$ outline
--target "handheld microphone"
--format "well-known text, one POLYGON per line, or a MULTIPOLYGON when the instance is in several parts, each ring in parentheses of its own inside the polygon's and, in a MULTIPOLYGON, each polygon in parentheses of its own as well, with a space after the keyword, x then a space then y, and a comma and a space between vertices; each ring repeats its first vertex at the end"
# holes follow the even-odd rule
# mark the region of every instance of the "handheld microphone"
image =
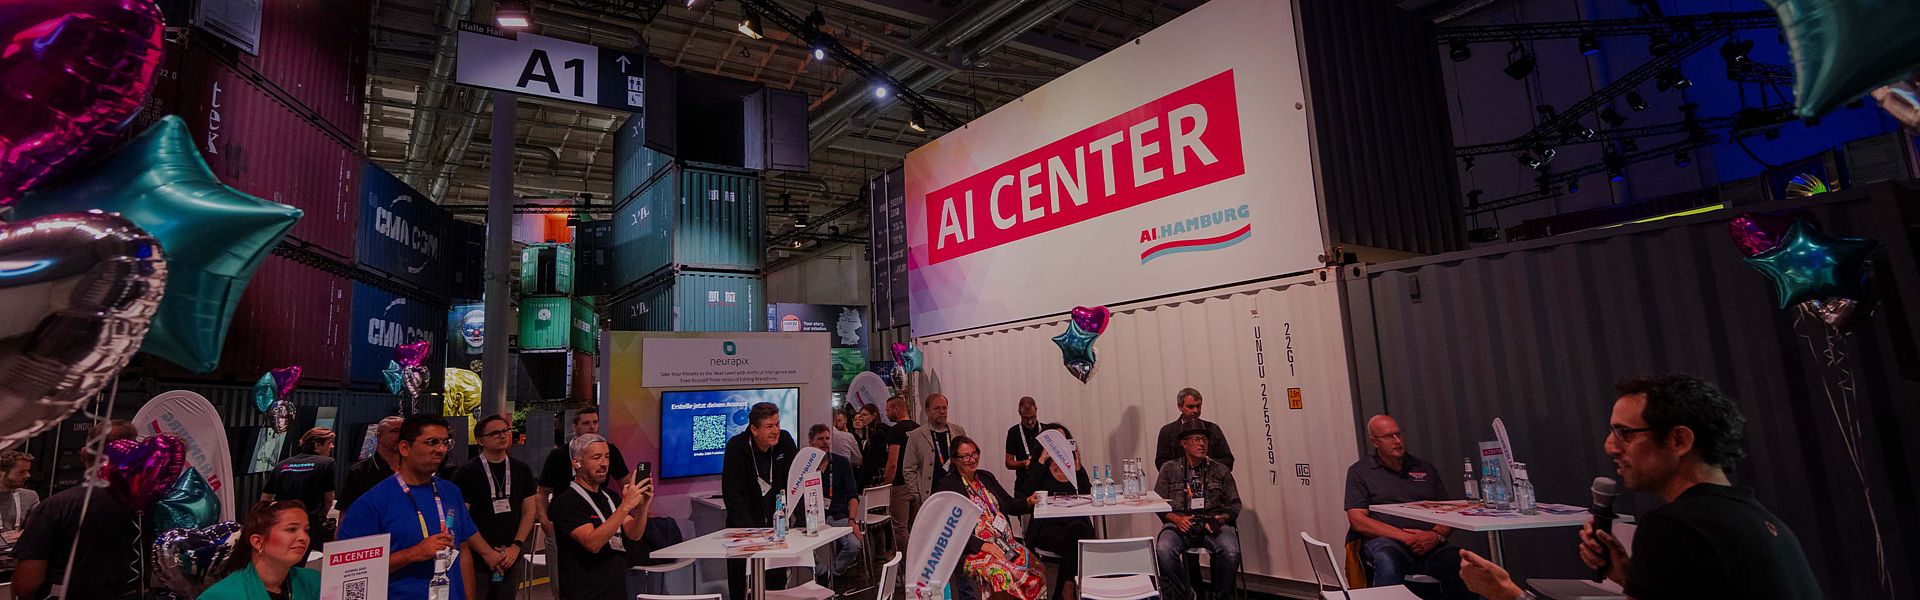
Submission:
MULTIPOLYGON (((1612 523, 1616 516, 1614 508, 1618 485, 1616 481, 1604 476, 1594 478, 1591 485, 1592 503, 1589 511, 1593 518, 1593 528, 1595 532, 1610 532, 1612 523)), ((1595 568, 1590 580, 1597 583, 1603 581, 1607 572, 1611 567, 1609 554, 1603 550, 1601 554, 1601 565, 1595 568)))

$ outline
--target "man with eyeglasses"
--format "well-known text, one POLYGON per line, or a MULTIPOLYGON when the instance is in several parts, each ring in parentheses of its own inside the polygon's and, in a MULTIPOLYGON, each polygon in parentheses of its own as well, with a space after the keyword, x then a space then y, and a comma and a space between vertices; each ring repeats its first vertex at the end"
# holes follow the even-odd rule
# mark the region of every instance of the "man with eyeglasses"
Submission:
POLYGON ((509 419, 503 415, 491 415, 482 419, 475 427, 476 436, 482 448, 480 460, 466 462, 452 478, 460 489, 479 534, 468 541, 467 549, 476 559, 477 598, 500 600, 513 598, 518 589, 522 570, 515 568, 526 549, 526 542, 534 524, 534 478, 528 465, 509 456, 514 434, 509 419))
MULTIPOLYGON (((1703 377, 1671 375, 1627 380, 1615 385, 1615 398, 1604 448, 1626 489, 1656 493, 1665 504, 1638 517, 1631 555, 1610 532, 1595 530, 1591 521, 1579 533, 1578 551, 1582 561, 1622 587, 1628 597, 1640 600, 1700 598, 1815 599, 1824 597, 1795 533, 1757 501, 1751 490, 1732 486, 1728 476, 1735 462, 1745 457, 1745 418, 1731 400, 1703 377)), ((1504 569, 1470 552, 1464 552, 1460 572, 1471 589, 1493 600, 1514 600, 1533 596, 1517 587, 1504 569)))
POLYGON ((376 484, 359 498, 343 516, 338 535, 342 540, 383 533, 390 534, 388 561, 389 572, 388 598, 428 598, 429 582, 442 567, 450 580, 450 599, 471 599, 466 590, 475 590, 471 555, 458 551, 477 531, 458 486, 433 475, 453 443, 447 423, 442 417, 422 414, 405 418, 397 432, 398 472, 376 484), (442 554, 452 559, 451 565, 443 563, 442 554))
POLYGON ((1369 511, 1375 505, 1451 499, 1436 466, 1407 452, 1404 433, 1394 418, 1381 414, 1369 418, 1366 431, 1373 452, 1353 464, 1347 472, 1344 506, 1351 533, 1363 538, 1363 555, 1373 571, 1369 582, 1374 586, 1402 585, 1409 575, 1425 575, 1440 581, 1444 598, 1472 598, 1459 576, 1460 549, 1447 541, 1452 528, 1369 511))

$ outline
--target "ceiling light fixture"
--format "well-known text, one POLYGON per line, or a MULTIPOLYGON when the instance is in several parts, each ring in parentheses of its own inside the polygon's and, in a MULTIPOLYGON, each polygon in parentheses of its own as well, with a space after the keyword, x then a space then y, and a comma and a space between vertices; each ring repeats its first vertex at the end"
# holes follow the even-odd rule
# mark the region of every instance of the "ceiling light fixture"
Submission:
POLYGON ((873 95, 877 98, 886 98, 889 94, 889 90, 887 86, 883 84, 876 84, 873 89, 873 95))
POLYGON ((909 128, 917 132, 925 132, 926 129, 924 125, 925 119, 924 115, 920 110, 916 109, 912 111, 908 124, 909 128))
POLYGON ((1599 116, 1600 120, 1610 128, 1618 129, 1625 123, 1627 119, 1616 111, 1613 107, 1607 106, 1600 111, 1599 116))
POLYGON ((1585 56, 1594 56, 1600 54, 1600 48, 1596 36, 1592 34, 1584 34, 1578 37, 1579 50, 1585 56))
POLYGON ((741 34, 753 39, 758 40, 764 38, 761 19, 757 11, 750 9, 745 12, 743 20, 739 24, 737 29, 741 34))
POLYGON ((1648 109, 1648 103, 1637 90, 1629 91, 1625 94, 1625 98, 1631 110, 1635 112, 1641 112, 1648 109))
POLYGON ((1534 71, 1536 64, 1536 58, 1530 53, 1518 42, 1514 42, 1507 56, 1508 60, 1507 66, 1503 68, 1503 72, 1513 80, 1523 80, 1534 71))
POLYGON ((501 0, 495 4, 495 16, 497 24, 502 28, 518 30, 530 27, 531 23, 531 9, 529 3, 524 0, 501 0))

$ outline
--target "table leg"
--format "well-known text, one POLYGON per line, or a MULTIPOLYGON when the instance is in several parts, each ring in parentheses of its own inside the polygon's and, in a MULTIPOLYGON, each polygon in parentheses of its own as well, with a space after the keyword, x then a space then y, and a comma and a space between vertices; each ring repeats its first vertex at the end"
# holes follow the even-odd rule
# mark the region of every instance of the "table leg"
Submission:
POLYGON ((1488 532, 1489 538, 1489 558, 1494 564, 1504 566, 1502 545, 1500 532, 1496 530, 1488 532))
POLYGON ((748 599, 753 600, 765 600, 766 596, 765 565, 765 560, 761 558, 749 558, 749 582, 748 599))

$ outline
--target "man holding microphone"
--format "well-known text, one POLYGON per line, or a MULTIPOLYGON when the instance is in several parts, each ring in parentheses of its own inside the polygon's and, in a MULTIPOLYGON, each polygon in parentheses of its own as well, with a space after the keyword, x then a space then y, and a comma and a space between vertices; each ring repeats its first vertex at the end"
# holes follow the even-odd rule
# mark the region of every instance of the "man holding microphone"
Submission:
MULTIPOLYGON (((1627 380, 1618 384, 1605 449, 1626 489, 1654 492, 1666 503, 1640 516, 1631 555, 1609 531, 1597 531, 1591 521, 1580 532, 1579 554, 1586 565, 1623 587, 1628 597, 1640 600, 1696 598, 1793 599, 1824 597, 1794 533, 1755 499, 1751 491, 1731 486, 1727 473, 1736 461, 1745 457, 1744 416, 1712 383, 1694 376, 1662 376, 1627 380)), ((1533 598, 1513 582, 1506 570, 1473 553, 1462 550, 1461 575, 1471 590, 1493 600, 1533 598)))

